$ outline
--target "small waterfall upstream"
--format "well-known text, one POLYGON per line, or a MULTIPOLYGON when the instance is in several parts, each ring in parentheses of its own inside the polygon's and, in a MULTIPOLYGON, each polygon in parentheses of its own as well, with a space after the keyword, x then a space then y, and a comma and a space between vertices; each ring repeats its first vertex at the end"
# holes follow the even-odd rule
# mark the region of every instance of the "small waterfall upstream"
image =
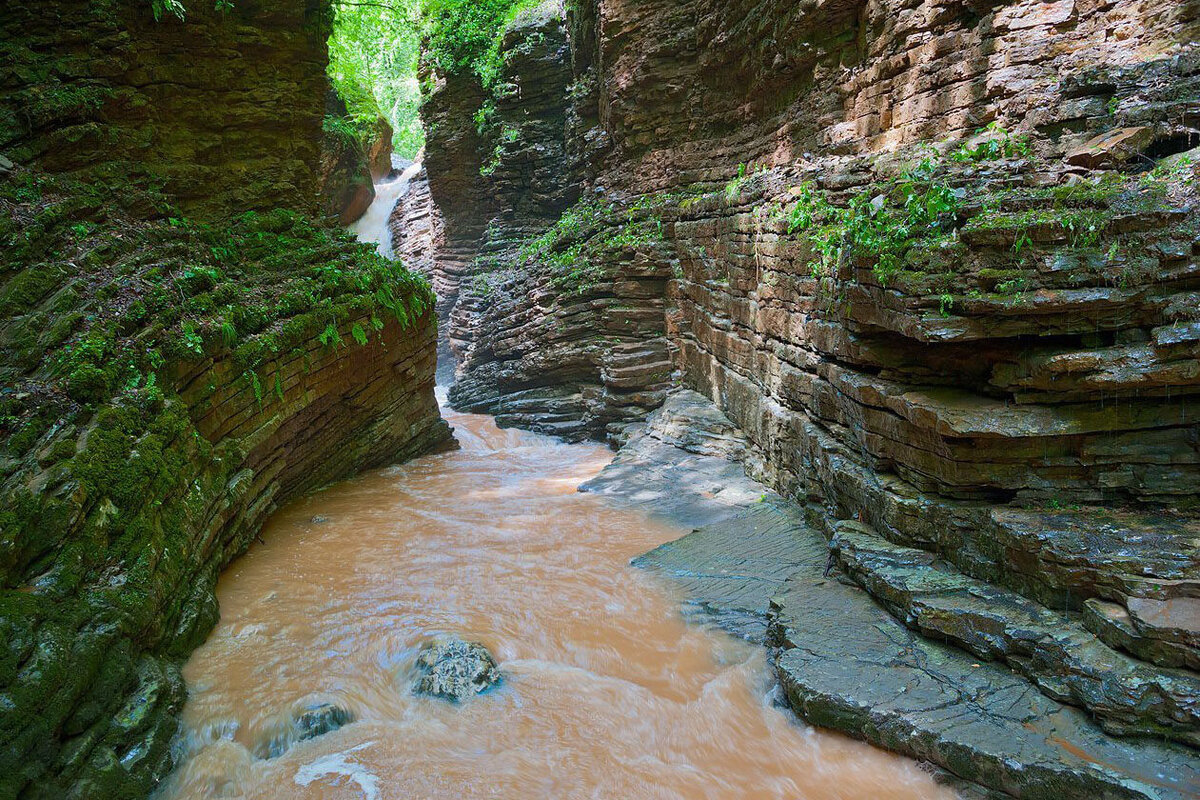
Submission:
POLYGON ((394 255, 389 221, 399 199, 406 193, 413 178, 420 172, 422 162, 416 161, 409 165, 395 179, 375 184, 376 197, 362 217, 349 227, 361 242, 377 244, 380 254, 391 259, 394 255))

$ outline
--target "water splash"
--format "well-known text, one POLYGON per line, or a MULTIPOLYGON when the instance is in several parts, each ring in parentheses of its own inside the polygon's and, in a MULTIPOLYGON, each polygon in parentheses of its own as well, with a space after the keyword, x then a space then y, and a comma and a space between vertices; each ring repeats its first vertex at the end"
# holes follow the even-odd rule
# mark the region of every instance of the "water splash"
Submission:
POLYGON ((378 800, 379 778, 358 763, 347 758, 350 754, 364 750, 374 745, 374 742, 366 742, 343 752, 324 756, 298 769, 294 777, 294 783, 305 788, 316 780, 329 776, 344 776, 361 788, 365 800, 378 800))
POLYGON ((395 179, 376 184, 375 188, 376 194, 375 199, 363 216, 349 227, 361 242, 377 244, 379 253, 386 258, 394 258, 393 242, 389 224, 390 218, 400 198, 406 194, 413 178, 418 174, 422 166, 420 162, 414 162, 395 179))

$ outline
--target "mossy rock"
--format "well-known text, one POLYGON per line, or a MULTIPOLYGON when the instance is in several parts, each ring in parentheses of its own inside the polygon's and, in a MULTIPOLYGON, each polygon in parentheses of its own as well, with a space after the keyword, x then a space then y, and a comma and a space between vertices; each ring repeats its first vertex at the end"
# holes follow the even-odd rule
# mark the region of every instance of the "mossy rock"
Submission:
POLYGON ((143 797, 170 767, 169 742, 186 695, 178 667, 218 620, 213 590, 220 568, 249 545, 262 514, 238 488, 254 425, 237 435, 201 423, 208 411, 256 415, 269 422, 286 404, 279 363, 315 352, 328 361, 374 343, 383 329, 419 331, 432 348, 432 294, 427 283, 325 222, 289 210, 242 214, 217 223, 196 222, 152 193, 125 184, 121 203, 108 203, 111 188, 17 168, 0 179, 0 217, 17 223, 0 229, 0 372, 6 389, 0 395, 0 699, 9 712, 0 719, 0 796, 143 797), (345 334, 335 350, 321 342, 324 331, 362 319, 362 339, 345 334), (193 379, 212 387, 208 393, 192 388, 193 379))

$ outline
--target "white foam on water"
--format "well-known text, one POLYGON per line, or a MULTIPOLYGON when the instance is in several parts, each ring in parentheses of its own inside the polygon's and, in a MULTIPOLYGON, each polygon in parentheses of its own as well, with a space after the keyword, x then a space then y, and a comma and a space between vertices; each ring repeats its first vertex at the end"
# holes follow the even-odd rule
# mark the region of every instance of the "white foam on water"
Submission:
POLYGON ((375 185, 376 196, 371 205, 361 218, 351 225, 350 229, 361 242, 377 244, 380 254, 388 258, 393 258, 392 236, 389 225, 390 217, 399 200, 407 191, 412 178, 418 174, 421 168, 421 162, 416 162, 410 166, 395 180, 382 182, 375 185))
POLYGON ((323 756, 299 768, 294 777, 294 781, 298 786, 306 787, 315 781, 328 776, 344 776, 360 786, 365 800, 378 800, 379 778, 362 765, 349 759, 349 755, 372 746, 375 742, 369 741, 342 752, 323 756))

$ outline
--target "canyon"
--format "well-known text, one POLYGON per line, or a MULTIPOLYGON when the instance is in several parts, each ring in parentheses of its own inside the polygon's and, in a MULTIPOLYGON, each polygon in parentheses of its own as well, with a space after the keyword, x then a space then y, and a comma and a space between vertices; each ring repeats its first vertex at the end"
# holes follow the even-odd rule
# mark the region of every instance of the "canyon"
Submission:
MULTIPOLYGON (((1200 3, 1139 0, 549 0, 517 4, 481 61, 446 66, 430 36, 420 65, 426 152, 392 184, 382 152, 348 140, 328 124, 344 115, 325 78, 331 7, 320 0, 190 4, 182 19, 135 4, 57 0, 2 12, 0 85, 0 377, 0 631, 0 797, 145 797, 173 771, 183 797, 219 790, 180 744, 200 731, 183 668, 220 676, 233 630, 219 617, 217 577, 305 550, 274 551, 274 531, 319 526, 308 505, 371 485, 379 507, 397 502, 383 477, 312 493, 365 471, 406 462, 425 493, 463 481, 465 498, 491 491, 446 468, 457 445, 433 392, 440 372, 471 470, 500 469, 477 446, 505 435, 483 423, 528 430, 497 450, 536 485, 559 459, 583 494, 548 492, 544 518, 526 521, 507 495, 494 506, 515 528, 463 511, 504 564, 503 530, 553 538, 554 509, 600 509, 626 546, 592 549, 569 557, 633 563, 677 592, 688 621, 747 641, 790 718, 923 763, 928 776, 859 743, 844 751, 908 777, 905 791, 992 798, 1183 798, 1200 796, 1200 195, 1200 3), (533 435, 617 450, 609 465, 577 471, 569 447, 533 435), (380 257, 342 227, 381 225, 394 199, 380 257), (536 441, 547 465, 523 462, 536 441)), ((263 796, 298 791, 264 758, 250 781, 263 796)), ((253 629, 254 596, 231 587, 226 611, 253 629)), ((760 734, 780 720, 721 705, 760 734)), ((386 525, 371 535, 388 558, 402 558, 386 525)), ((203 709, 220 682, 207 678, 189 690, 203 709)), ((406 701, 389 700, 380 725, 405 720, 406 701)), ((350 540, 322 539, 331 571, 350 540)), ((801 782, 808 797, 832 796, 837 782, 801 782)), ((787 727, 788 759, 809 763, 787 727)), ((654 660, 626 642, 631 663, 654 660)), ((525 645, 500 635, 511 659, 525 645)), ((420 586, 419 570, 391 583, 420 586)))
POLYGON ((211 7, 189 9, 187 19, 152 19, 148 6, 65 0, 48 4, 7 6, 2 14, 6 69, 0 84, 3 218, 2 422, 4 433, 0 496, 0 797, 144 797, 175 763, 170 748, 187 693, 180 667, 218 621, 215 584, 222 569, 250 546, 275 507, 354 473, 454 445, 434 396, 436 322, 429 285, 397 265, 376 258, 318 215, 328 16, 319 4, 258 3, 226 16, 211 7))
MULTIPOLYGON (((536 3, 504 30, 499 77, 488 87, 475 74, 427 68, 425 182, 396 207, 392 230, 417 232, 396 249, 438 288, 443 344, 458 360, 452 405, 567 440, 600 439, 630 449, 631 483, 660 504, 695 489, 660 467, 672 459, 645 445, 646 438, 739 463, 788 509, 773 525, 816 540, 791 556, 782 544, 765 593, 728 623, 771 646, 777 677, 801 717, 921 759, 1012 796, 1176 797, 1196 794, 1198 572, 1197 271, 1196 165, 1199 8, 1194 3, 1014 2, 536 3), (646 433, 646 415, 692 390, 721 415, 715 452, 702 415, 646 433)), ((698 518, 695 544, 662 568, 681 577, 741 573, 758 513, 747 505, 745 522, 714 531, 698 518)))

